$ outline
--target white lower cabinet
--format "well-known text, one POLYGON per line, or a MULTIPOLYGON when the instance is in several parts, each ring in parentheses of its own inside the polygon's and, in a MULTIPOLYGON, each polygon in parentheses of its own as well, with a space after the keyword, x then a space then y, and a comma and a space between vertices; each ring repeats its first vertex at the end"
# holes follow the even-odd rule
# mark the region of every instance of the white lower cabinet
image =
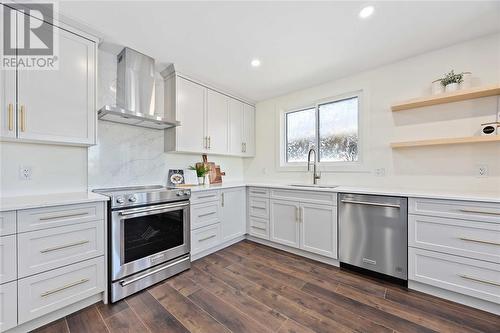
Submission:
POLYGON ((73 303, 91 296, 103 291, 105 287, 104 258, 101 257, 89 260, 22 279, 18 280, 18 312, 19 324, 21 324, 69 305, 73 303))
POLYGON ((500 304, 500 265, 483 261, 414 248, 409 248, 409 279, 478 298, 495 303, 500 304))
POLYGON ((0 285, 0 333, 14 327, 17 325, 17 280, 12 282, 3 284, 0 285))
POLYGON ((337 258, 337 210, 335 206, 318 205, 316 204, 302 203, 300 209, 301 214, 300 219, 301 219, 300 226, 301 236, 300 247, 304 250, 333 258, 337 258))
POLYGON ((331 258, 337 258, 337 217, 336 206, 294 201, 288 200, 270 199, 270 235, 269 239, 274 242, 322 255, 331 258))
POLYGON ((246 233, 246 189, 244 188, 239 188, 223 190, 221 194, 221 215, 222 237, 222 241, 228 241, 237 237, 242 236, 246 233))
POLYGON ((249 216, 248 221, 249 225, 248 226, 248 233, 252 236, 269 240, 269 219, 265 219, 251 216, 249 216))
POLYGON ((286 245, 292 247, 299 248, 300 246, 299 231, 300 233, 299 224, 299 211, 300 205, 298 202, 279 200, 270 200, 270 240, 274 242, 286 245))
POLYGON ((207 250, 220 244, 221 240, 221 236, 220 223, 204 227, 191 231, 191 254, 194 255, 203 251, 207 250))
POLYGON ((16 257, 16 235, 6 236, 0 237, 0 284, 16 280, 17 276, 16 257))
POLYGON ((85 223, 24 233, 18 235, 18 273, 20 278, 35 274, 74 263, 80 261, 104 255, 104 230, 102 221, 94 221, 85 223))

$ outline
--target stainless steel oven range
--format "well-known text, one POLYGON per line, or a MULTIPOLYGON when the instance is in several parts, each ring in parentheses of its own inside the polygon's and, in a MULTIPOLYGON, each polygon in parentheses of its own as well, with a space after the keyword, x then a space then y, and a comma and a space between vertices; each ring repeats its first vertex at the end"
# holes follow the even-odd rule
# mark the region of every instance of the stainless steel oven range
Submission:
POLYGON ((108 206, 108 272, 109 301, 115 302, 178 273, 190 268, 190 211, 189 206, 190 190, 155 186, 111 188, 94 190, 94 192, 109 196, 110 200, 108 206))

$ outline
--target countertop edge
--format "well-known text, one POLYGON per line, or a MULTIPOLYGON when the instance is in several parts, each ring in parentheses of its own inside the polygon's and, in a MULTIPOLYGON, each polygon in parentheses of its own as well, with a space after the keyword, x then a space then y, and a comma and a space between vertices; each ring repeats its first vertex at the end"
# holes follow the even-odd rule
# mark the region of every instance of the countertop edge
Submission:
POLYGON ((98 194, 90 192, 74 192, 70 193, 58 193, 43 195, 17 196, 0 198, 0 212, 38 208, 50 207, 97 202, 105 202, 109 200, 108 197, 98 194))

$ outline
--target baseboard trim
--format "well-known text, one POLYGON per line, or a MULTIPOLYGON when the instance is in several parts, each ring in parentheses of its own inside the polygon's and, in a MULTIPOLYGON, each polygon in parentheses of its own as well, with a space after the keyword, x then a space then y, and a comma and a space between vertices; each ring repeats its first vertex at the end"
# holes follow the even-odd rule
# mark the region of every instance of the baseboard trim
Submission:
POLYGON ((245 239, 271 247, 288 252, 310 259, 317 261, 334 266, 339 267, 339 262, 338 260, 326 257, 320 255, 297 249, 284 245, 280 244, 267 240, 252 236, 247 234, 245 239))
POLYGON ((50 313, 17 326, 7 331, 4 331, 4 333, 25 333, 41 327, 64 317, 103 300, 103 292, 95 295, 50 313))
POLYGON ((498 315, 500 315, 500 304, 498 304, 483 300, 477 298, 462 294, 418 282, 408 280, 408 288, 414 290, 435 296, 444 299, 448 300, 488 312, 498 315))
POLYGON ((245 235, 242 235, 230 240, 224 242, 216 246, 198 253, 194 254, 191 255, 191 260, 192 262, 202 258, 208 255, 223 249, 229 246, 241 241, 245 239, 245 235))

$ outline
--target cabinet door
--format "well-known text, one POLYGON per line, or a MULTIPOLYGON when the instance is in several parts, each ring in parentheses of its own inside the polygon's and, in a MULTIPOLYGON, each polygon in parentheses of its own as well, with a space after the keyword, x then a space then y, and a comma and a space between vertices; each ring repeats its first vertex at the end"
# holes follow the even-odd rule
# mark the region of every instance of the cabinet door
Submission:
POLYGON ((244 126, 243 133, 244 138, 243 139, 243 148, 245 156, 255 156, 255 107, 245 104, 244 105, 244 120, 243 122, 244 126))
POLYGON ((15 80, 15 70, 0 70, 0 137, 7 138, 15 138, 17 125, 16 114, 15 80))
POLYGON ((293 247, 299 248, 299 210, 300 206, 298 202, 278 200, 270 200, 270 240, 279 243, 293 247))
POLYGON ((337 220, 336 207, 332 206, 312 204, 306 204, 302 203, 300 208, 301 220, 300 226, 301 232, 301 249, 312 252, 332 258, 337 258, 337 220))
POLYGON ((230 189, 222 191, 221 196, 221 209, 222 239, 223 241, 227 241, 243 235, 246 233, 246 188, 237 188, 235 189, 230 189))
POLYGON ((94 42, 62 29, 53 28, 58 30, 56 37, 59 41, 58 70, 18 70, 18 100, 19 138, 50 142, 88 145, 95 144, 96 111, 95 104, 95 68, 96 48, 94 42))
POLYGON ((207 126, 208 146, 208 150, 214 153, 223 154, 228 153, 229 146, 228 143, 228 97, 215 91, 208 89, 207 92, 207 126))
POLYGON ((9 283, 3 284, 0 285, 0 332, 3 332, 17 325, 17 280, 9 283))
POLYGON ((243 141, 244 103, 241 102, 235 99, 229 99, 229 130, 230 140, 229 138, 230 146, 230 153, 236 155, 243 155, 243 141))
POLYGON ((205 112, 206 88, 181 77, 178 77, 177 88, 177 96, 176 115, 177 119, 182 124, 176 129, 177 151, 198 152, 205 151, 205 112))

